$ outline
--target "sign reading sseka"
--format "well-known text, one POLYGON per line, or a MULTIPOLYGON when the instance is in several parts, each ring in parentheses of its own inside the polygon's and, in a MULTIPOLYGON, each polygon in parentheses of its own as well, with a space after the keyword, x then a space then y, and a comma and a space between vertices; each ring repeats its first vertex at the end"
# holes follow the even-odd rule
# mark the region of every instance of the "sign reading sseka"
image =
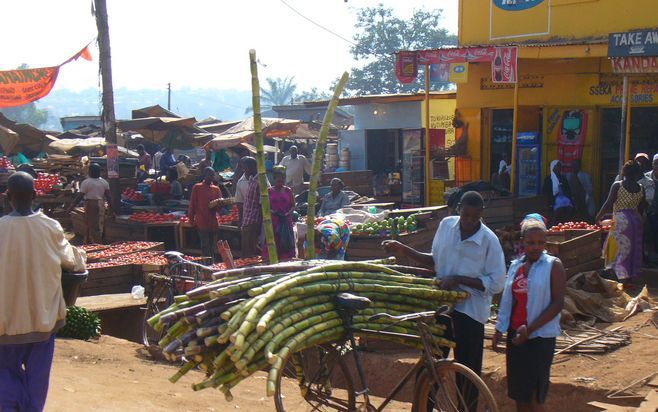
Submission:
POLYGON ((413 82, 417 75, 417 66, 422 65, 429 66, 432 81, 448 81, 458 83, 467 81, 469 62, 492 62, 492 80, 497 83, 515 83, 518 77, 517 72, 517 59, 518 51, 516 47, 474 47, 470 48, 438 49, 417 51, 401 51, 396 54, 396 76, 401 83, 406 84, 413 82))
POLYGON ((643 30, 639 31, 616 33, 609 34, 608 52, 608 56, 611 57, 613 72, 623 74, 638 73, 658 73, 658 30, 643 30))

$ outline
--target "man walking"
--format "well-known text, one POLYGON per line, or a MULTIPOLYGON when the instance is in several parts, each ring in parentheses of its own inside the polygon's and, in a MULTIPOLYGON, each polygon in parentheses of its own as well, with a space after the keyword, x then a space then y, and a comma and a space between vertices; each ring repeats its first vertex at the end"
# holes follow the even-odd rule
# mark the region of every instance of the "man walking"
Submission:
POLYGON ((484 326, 488 319, 493 295, 502 292, 506 274, 506 269, 503 252, 498 239, 494 233, 480 221, 484 204, 482 196, 478 192, 470 191, 463 194, 458 207, 460 215, 445 218, 440 224, 433 241, 431 253, 422 253, 396 241, 386 241, 382 244, 386 251, 398 257, 410 259, 424 266, 435 270, 438 283, 442 289, 467 291, 470 296, 463 302, 456 304, 452 313, 456 346, 454 350, 455 359, 480 375, 482 367, 484 332, 484 326))
POLYGON ((297 195, 303 191, 304 177, 304 173, 311 174, 311 168, 305 156, 298 154, 298 148, 294 145, 289 148, 289 155, 286 156, 281 160, 280 165, 286 167, 286 180, 285 185, 292 188, 294 194, 297 195))
POLYGON ((222 198, 220 188, 213 184, 215 177, 215 170, 211 167, 206 167, 203 176, 203 181, 194 185, 193 187, 188 210, 188 216, 191 222, 197 229, 201 245, 202 255, 212 257, 214 261, 216 257, 215 249, 216 239, 216 234, 219 227, 216 214, 219 204, 215 202, 215 206, 211 207, 210 203, 222 198))
POLYGON ((62 269, 84 271, 85 254, 69 244, 59 223, 40 212, 33 212, 32 205, 35 194, 33 177, 23 172, 17 172, 9 178, 7 195, 14 211, 0 219, 0 310, 0 411, 41 411, 44 407, 48 390, 50 373, 53 357, 55 332, 65 324, 66 310, 61 283, 62 269))

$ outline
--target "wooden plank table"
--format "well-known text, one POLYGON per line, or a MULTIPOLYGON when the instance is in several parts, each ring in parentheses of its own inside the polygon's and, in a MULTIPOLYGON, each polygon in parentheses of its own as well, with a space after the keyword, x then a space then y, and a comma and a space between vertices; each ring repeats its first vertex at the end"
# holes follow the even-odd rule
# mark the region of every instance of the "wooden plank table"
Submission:
POLYGON ((144 309, 146 302, 146 298, 140 299, 133 299, 130 293, 112 294, 98 295, 78 298, 75 304, 97 314, 101 321, 101 333, 119 338, 125 339, 142 344, 142 329, 143 325, 144 309))

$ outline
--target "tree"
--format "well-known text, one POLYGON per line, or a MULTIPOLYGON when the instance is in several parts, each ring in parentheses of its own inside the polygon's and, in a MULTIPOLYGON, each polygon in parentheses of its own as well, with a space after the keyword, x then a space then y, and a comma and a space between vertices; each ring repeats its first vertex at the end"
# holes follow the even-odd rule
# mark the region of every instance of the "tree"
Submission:
POLYGON ((302 103, 308 101, 330 100, 331 96, 328 92, 324 91, 320 91, 314 86, 312 89, 302 92, 296 95, 294 99, 296 103, 302 103))
MULTIPOLYGON (((37 109, 35 101, 21 106, 13 107, 0 110, 6 117, 18 123, 30 124, 31 125, 38 128, 47 122, 49 115, 47 109, 37 109)), ((23 70, 29 68, 27 64, 23 64, 16 69, 23 70)))
MULTIPOLYGON (((272 78, 267 78, 266 81, 268 85, 267 88, 261 88, 261 109, 265 111, 270 109, 274 106, 285 105, 292 103, 297 86, 294 82, 294 75, 293 77, 279 78, 274 79, 272 78)), ((253 109, 250 105, 245 111, 245 114, 251 113, 253 109)))
MULTIPOLYGON (((355 43, 350 50, 355 60, 360 64, 352 69, 350 80, 346 88, 348 93, 358 95, 409 92, 414 92, 424 88, 424 83, 420 81, 407 85, 403 85, 395 78, 395 60, 394 53, 401 50, 415 50, 453 46, 457 45, 457 37, 439 26, 442 10, 415 10, 410 20, 404 20, 393 15, 393 10, 380 4, 378 6, 359 9, 357 15, 357 33, 353 38, 355 43)), ((449 83, 435 83, 431 88, 440 90, 448 87, 449 83)), ((425 68, 419 67, 419 78, 420 80, 425 68)))

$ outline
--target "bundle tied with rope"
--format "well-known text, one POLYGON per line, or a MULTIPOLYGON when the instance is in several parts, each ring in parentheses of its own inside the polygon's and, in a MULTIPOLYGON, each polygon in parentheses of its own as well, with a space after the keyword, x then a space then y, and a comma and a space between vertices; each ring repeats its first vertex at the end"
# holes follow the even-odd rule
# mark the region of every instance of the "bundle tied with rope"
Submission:
MULTIPOLYGON (((356 313, 352 320, 354 327, 376 331, 383 330, 411 335, 416 334, 415 324, 410 321, 396 323, 388 318, 371 319, 372 315, 383 312, 395 315, 434 310, 441 305, 451 305, 466 298, 468 293, 437 289, 433 280, 406 274, 403 267, 395 265, 393 258, 379 261, 354 262, 322 261, 289 262, 275 265, 227 270, 214 275, 215 281, 177 297, 174 304, 149 320, 150 325, 164 334, 159 344, 167 358, 174 359, 184 354, 188 362, 170 379, 174 383, 188 371, 197 366, 206 371, 206 379, 193 385, 194 390, 216 388, 223 392, 228 400, 233 399, 230 390, 244 379, 257 371, 269 368, 266 393, 272 397, 284 365, 294 358, 297 363, 301 362, 300 351, 313 346, 339 341, 345 337, 345 325, 333 298, 339 293, 348 292, 372 300, 371 306, 356 313)), ((436 325, 431 328, 435 341, 442 346, 451 347, 455 344, 443 336, 443 326, 436 325)), ((391 340, 420 349, 421 342, 410 338, 383 336, 378 338, 391 340)))

